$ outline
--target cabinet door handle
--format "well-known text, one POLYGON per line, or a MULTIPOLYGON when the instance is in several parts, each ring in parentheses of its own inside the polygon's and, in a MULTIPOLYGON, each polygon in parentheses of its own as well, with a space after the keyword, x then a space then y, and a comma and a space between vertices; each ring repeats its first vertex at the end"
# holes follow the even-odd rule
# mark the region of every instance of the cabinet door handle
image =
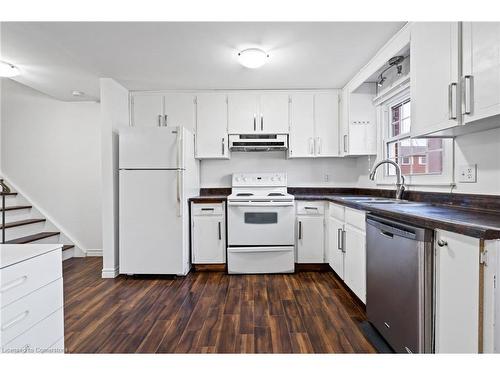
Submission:
POLYGON ((464 78, 464 114, 470 115, 472 113, 472 109, 473 81, 473 76, 471 75, 465 75, 464 78))
POLYGON ((298 223, 299 228, 298 239, 302 239, 302 224, 300 220, 298 223))
POLYGON ((166 113, 164 116, 164 126, 168 126, 168 116, 166 113))
POLYGON ((305 206, 304 209, 307 210, 316 210, 317 212, 318 208, 317 207, 305 206))
POLYGON ((341 232, 343 232, 342 228, 338 228, 338 231, 337 236, 338 236, 337 240, 338 250, 342 250, 342 237, 343 233, 341 232))
POLYGON ((315 138, 317 139, 317 153, 318 155, 321 154, 321 138, 319 137, 315 138))
POLYGON ((348 136, 346 133, 343 137, 343 149, 346 154, 348 152, 347 147, 348 136))
POLYGON ((448 245, 447 241, 441 240, 440 238, 437 243, 439 247, 444 247, 448 245))
POLYGON ((263 121, 263 116, 262 112, 260 116, 261 118, 261 131, 263 131, 264 119, 263 121))
POLYGON ((225 153, 225 138, 222 138, 222 155, 226 154, 225 153))
POLYGON ((214 208, 201 208, 202 211, 214 211, 214 208))
POLYGON ((29 316, 29 310, 27 310, 18 315, 10 321, 3 325, 1 328, 2 331, 6 330, 11 327, 17 324, 29 316))
POLYGON ((309 154, 311 154, 311 156, 314 152, 313 138, 309 138, 309 154))
POLYGON ((221 227, 221 222, 218 222, 218 239, 221 240, 222 240, 221 227))
POLYGON ((162 125, 162 115, 160 115, 162 114, 158 115, 158 127, 161 127, 162 125))
POLYGON ((342 230, 342 250, 345 254, 346 252, 346 231, 344 230, 342 230))
POLYGON ((455 120, 457 119, 456 110, 454 111, 455 106, 454 95, 453 93, 456 92, 457 83, 454 82, 449 84, 448 89, 448 93, 449 119, 451 120, 455 120))
POLYGON ((253 123, 254 131, 256 131, 256 114, 254 114, 253 119, 253 123))

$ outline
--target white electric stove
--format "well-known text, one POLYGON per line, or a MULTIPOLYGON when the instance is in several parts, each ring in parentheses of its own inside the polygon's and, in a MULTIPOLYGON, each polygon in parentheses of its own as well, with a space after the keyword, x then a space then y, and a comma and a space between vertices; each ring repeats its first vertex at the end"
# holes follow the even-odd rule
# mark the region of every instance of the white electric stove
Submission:
POLYGON ((293 196, 287 193, 287 178, 285 173, 239 173, 232 176, 232 193, 228 198, 228 272, 240 274, 249 273, 287 273, 294 272, 295 254, 294 247, 295 213, 293 196))

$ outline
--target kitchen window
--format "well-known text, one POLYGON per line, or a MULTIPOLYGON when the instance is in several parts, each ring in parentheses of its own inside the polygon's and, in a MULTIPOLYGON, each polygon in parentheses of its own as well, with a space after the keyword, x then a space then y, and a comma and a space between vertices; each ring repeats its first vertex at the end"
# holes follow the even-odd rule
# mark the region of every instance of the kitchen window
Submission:
MULTIPOLYGON (((453 140, 446 138, 411 138, 411 102, 409 86, 380 105, 380 123, 383 136, 383 157, 394 161, 399 165, 408 185, 416 185, 453 184, 453 140)), ((385 174, 377 179, 378 184, 391 183, 395 174, 395 166, 387 165, 385 169, 385 174)))

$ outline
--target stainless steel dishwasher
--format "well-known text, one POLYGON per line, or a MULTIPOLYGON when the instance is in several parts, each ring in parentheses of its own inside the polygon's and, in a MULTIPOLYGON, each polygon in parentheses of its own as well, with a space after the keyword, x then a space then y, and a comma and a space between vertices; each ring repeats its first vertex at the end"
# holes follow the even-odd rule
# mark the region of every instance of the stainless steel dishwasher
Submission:
POLYGON ((396 352, 403 353, 430 353, 434 351, 433 306, 433 277, 434 271, 433 258, 433 231, 371 215, 367 215, 367 313, 368 319, 396 352))

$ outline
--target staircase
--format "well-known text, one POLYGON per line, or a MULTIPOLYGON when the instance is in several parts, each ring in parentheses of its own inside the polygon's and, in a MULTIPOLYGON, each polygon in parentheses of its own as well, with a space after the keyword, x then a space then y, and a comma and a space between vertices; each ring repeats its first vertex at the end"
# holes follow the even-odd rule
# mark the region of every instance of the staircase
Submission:
MULTIPOLYGON (((11 190, 11 192, 5 194, 0 192, 0 197, 5 196, 5 207, 2 207, 2 200, 0 199, 0 232, 5 231, 5 244, 59 243, 63 244, 63 260, 76 256, 82 256, 84 253, 79 249, 52 223, 46 218, 21 195, 11 190), (2 221, 5 216, 5 223, 2 221)), ((4 180, 4 185, 8 185, 4 180)))

